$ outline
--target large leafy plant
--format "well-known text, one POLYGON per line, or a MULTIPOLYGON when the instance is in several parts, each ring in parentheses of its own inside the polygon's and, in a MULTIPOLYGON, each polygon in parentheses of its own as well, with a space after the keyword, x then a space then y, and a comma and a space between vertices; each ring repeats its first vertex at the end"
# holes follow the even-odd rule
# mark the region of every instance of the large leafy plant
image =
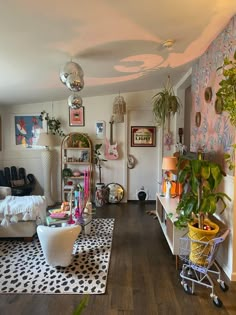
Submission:
POLYGON ((173 115, 180 110, 181 102, 180 100, 174 93, 173 87, 171 86, 170 81, 170 77, 168 77, 168 80, 166 85, 165 85, 163 89, 153 96, 152 100, 153 108, 153 113, 155 121, 158 126, 164 126, 165 124, 166 119, 169 119, 170 115, 173 115))
POLYGON ((205 218, 208 214, 214 214, 219 206, 222 214, 226 207, 226 199, 231 200, 227 194, 223 192, 218 192, 217 190, 225 174, 222 170, 219 164, 207 160, 197 159, 185 161, 179 161, 180 168, 178 177, 178 181, 189 188, 184 192, 177 207, 178 220, 174 223, 178 227, 182 227, 187 225, 187 223, 197 218, 198 220, 198 228, 203 229, 205 218))

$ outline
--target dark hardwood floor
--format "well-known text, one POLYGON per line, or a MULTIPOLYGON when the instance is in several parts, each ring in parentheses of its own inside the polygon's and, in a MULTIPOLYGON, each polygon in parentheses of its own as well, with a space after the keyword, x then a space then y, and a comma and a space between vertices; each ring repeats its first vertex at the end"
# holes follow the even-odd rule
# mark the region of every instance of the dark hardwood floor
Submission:
MULTIPOLYGON (((236 283, 231 282, 224 278, 229 286, 229 291, 223 292, 216 283, 216 292, 224 304, 221 309, 214 306, 209 296, 211 290, 197 285, 195 295, 189 295, 185 293, 180 283, 179 271, 175 267, 175 257, 172 256, 167 243, 161 230, 158 221, 153 219, 153 216, 147 215, 146 211, 155 208, 155 203, 129 202, 125 204, 113 204, 97 209, 96 217, 112 217, 116 219, 115 224, 111 257, 106 294, 102 295, 89 295, 89 303, 82 315, 160 315, 217 314, 221 315, 236 314, 236 283)), ((71 315, 84 295, 48 295, 0 294, 0 315, 71 315)))

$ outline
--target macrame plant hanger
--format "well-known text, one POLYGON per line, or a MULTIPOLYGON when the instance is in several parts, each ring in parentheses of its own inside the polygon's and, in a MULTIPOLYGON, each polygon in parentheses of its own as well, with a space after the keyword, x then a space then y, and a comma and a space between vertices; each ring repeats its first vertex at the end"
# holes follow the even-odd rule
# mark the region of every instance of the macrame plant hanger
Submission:
POLYGON ((119 91, 119 95, 115 97, 113 104, 113 118, 115 123, 123 123, 124 121, 124 115, 126 112, 126 103, 123 97, 124 96, 120 96, 120 92, 119 91))

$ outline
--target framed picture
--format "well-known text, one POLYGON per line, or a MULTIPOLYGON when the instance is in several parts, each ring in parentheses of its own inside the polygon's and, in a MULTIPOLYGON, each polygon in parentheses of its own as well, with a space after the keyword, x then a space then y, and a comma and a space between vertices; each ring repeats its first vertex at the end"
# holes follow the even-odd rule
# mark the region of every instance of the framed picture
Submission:
POLYGON ((39 147, 37 144, 39 137, 40 134, 43 130, 43 123, 41 119, 40 120, 40 115, 32 115, 23 114, 19 115, 15 115, 14 117, 15 135, 15 145, 19 147, 26 148, 35 148, 39 147))
POLYGON ((156 127, 150 126, 131 126, 131 146, 134 147, 155 147, 156 145, 156 127))
POLYGON ((96 132, 96 138, 103 139, 105 138, 106 130, 106 125, 105 121, 100 120, 102 121, 97 121, 95 126, 96 132))
POLYGON ((79 109, 75 109, 69 108, 69 126, 83 126, 85 125, 84 112, 84 108, 82 105, 79 109))

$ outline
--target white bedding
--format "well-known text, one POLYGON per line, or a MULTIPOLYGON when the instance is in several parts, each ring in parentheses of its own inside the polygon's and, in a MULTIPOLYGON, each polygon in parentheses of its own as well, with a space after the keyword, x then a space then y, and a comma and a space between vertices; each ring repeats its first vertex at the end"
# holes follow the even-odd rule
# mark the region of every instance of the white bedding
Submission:
MULTIPOLYGON (((9 195, 11 196, 6 196, 4 200, 0 200, 0 211, 1 217, 8 218, 10 218, 10 221, 13 222, 11 219, 14 217, 16 221, 17 219, 15 218, 19 215, 22 215, 24 221, 33 220, 35 220, 39 218, 44 222, 46 218, 46 211, 47 205, 45 196, 20 196, 22 197, 17 196, 13 196, 9 195)), ((4 224, 5 226, 4 222, 2 222, 2 226, 4 224)), ((5 221, 4 218, 3 221, 5 221)))

